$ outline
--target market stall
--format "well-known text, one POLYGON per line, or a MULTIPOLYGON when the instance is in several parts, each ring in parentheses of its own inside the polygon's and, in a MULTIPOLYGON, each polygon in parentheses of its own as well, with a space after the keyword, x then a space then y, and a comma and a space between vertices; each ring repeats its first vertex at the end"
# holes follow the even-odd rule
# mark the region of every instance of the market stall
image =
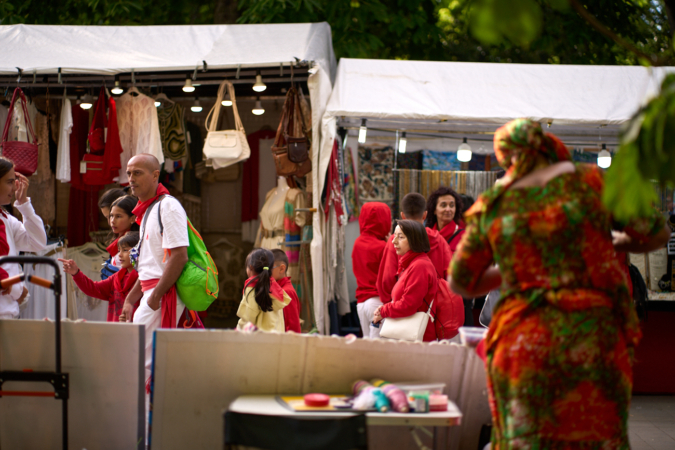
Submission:
MULTIPOLYGON (((173 117, 166 111, 182 110, 184 125, 180 154, 171 156, 166 146, 157 150, 158 159, 172 160, 173 164, 165 163, 162 175, 170 181, 181 179, 177 192, 189 216, 202 233, 213 254, 225 255, 217 265, 229 269, 221 271, 221 292, 228 295, 225 316, 236 310, 238 283, 244 279, 243 259, 253 243, 266 193, 276 185, 276 175, 270 149, 287 91, 294 85, 306 94, 311 112, 311 158, 315 174, 320 137, 320 121, 332 88, 336 65, 332 48, 330 27, 327 23, 303 24, 165 26, 45 26, 17 25, 0 27, 0 41, 3 45, 4 57, 0 69, 0 83, 8 97, 18 85, 28 94, 29 102, 44 112, 51 122, 50 136, 58 145, 61 122, 56 118, 65 100, 71 101, 81 120, 87 122, 89 113, 75 108, 76 104, 94 101, 99 92, 105 92, 118 103, 118 122, 122 123, 123 98, 150 98, 158 112, 150 125, 165 144, 164 132, 173 117), (251 161, 214 174, 209 167, 193 168, 202 160, 201 147, 206 134, 203 123, 216 98, 218 87, 224 79, 231 81, 237 94, 238 109, 252 150, 251 161), (222 204, 222 198, 230 198, 231 204, 222 204), (241 262, 241 270, 230 269, 241 262)), ((70 192, 79 196, 79 212, 83 220, 74 221, 68 212, 69 194, 60 184, 74 183, 40 168, 35 176, 45 183, 44 207, 55 236, 82 223, 75 236, 83 236, 83 241, 69 244, 81 246, 92 231, 96 231, 101 220, 96 205, 99 193, 113 185, 107 184, 70 192)), ((153 152, 154 140, 127 149, 124 140, 124 130, 120 127, 123 151, 121 165, 137 152, 153 152)), ((219 129, 234 129, 231 109, 224 98, 219 129)), ((316 180, 310 173, 298 183, 307 199, 317 190, 316 180)), ((88 124, 84 126, 82 153, 86 153, 88 124)), ((82 250, 90 253, 105 252, 99 247, 82 250)), ((118 183, 124 184, 124 173, 120 172, 118 183)), ((79 161, 72 161, 72 174, 79 161)), ((45 117, 45 135, 49 134, 45 117)))
MULTIPOLYGON (((389 180, 378 180, 386 195, 364 189, 360 179, 354 183, 358 200, 354 202, 347 183, 342 193, 348 213, 350 200, 356 206, 366 200, 384 201, 393 204, 406 193, 406 189, 422 192, 420 175, 406 168, 412 159, 424 171, 424 156, 414 156, 419 152, 438 152, 442 155, 454 155, 465 140, 472 152, 471 167, 462 166, 477 175, 493 169, 487 156, 492 155, 492 134, 497 127, 515 118, 525 117, 540 121, 572 148, 577 161, 596 162, 601 150, 616 151, 620 127, 634 114, 645 100, 658 91, 661 79, 674 68, 649 68, 630 66, 575 66, 340 59, 335 84, 322 121, 320 174, 329 173, 335 155, 332 151, 336 144, 353 150, 342 155, 346 172, 359 170, 359 153, 363 149, 375 149, 376 160, 393 172, 389 180), (394 175, 400 171, 407 173, 394 181, 394 175), (401 141, 405 139, 405 152, 401 153, 401 141), (391 152, 392 156, 385 158, 381 152, 391 152)), ((332 231, 338 241, 342 235, 348 252, 358 234, 358 224, 346 223, 332 231)), ((346 266, 333 268, 335 274, 344 273, 350 286, 349 298, 354 296, 349 253, 341 259, 346 266)), ((329 327, 328 304, 315 304, 317 323, 329 327)), ((324 296, 315 293, 315 299, 335 300, 328 273, 323 288, 324 296)), ((329 183, 323 178, 317 183, 320 190, 329 183)), ((327 230, 327 223, 315 224, 315 229, 327 230)), ((437 168, 438 161, 432 160, 426 169, 437 168)), ((314 253, 313 262, 321 261, 321 255, 314 253)), ((435 175, 450 178, 450 173, 435 175)))

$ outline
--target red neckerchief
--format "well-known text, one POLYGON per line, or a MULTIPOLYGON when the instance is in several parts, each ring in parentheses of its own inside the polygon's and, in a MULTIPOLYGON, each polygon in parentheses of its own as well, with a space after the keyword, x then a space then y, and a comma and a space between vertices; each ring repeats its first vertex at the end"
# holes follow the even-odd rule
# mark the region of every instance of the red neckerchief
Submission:
POLYGON ((170 195, 169 191, 160 183, 157 188, 156 195, 152 198, 143 202, 139 201, 135 207, 132 212, 136 217, 136 223, 141 225, 143 217, 148 208, 159 196, 164 195, 170 195))
MULTIPOLYGON (((4 221, 0 220, 0 256, 4 256, 8 255, 9 251, 9 246, 7 241, 6 230, 4 221)), ((4 269, 0 268, 0 279, 4 279, 9 277, 8 273, 4 269)), ((0 206, 0 213, 3 217, 8 218, 3 208, 0 206)))
POLYGON ((127 268, 120 268, 120 269, 115 276, 113 282, 113 286, 116 292, 120 292, 125 294, 125 298, 130 291, 132 289, 138 278, 138 273, 134 270, 129 271, 129 276, 124 279, 127 272, 127 268), (124 280, 124 283, 121 281, 124 280))
POLYGON ((397 277, 409 266, 411 262, 419 256, 425 253, 409 251, 399 258, 398 265, 397 277))
MULTIPOLYGON (((270 277, 270 289, 269 293, 278 300, 283 302, 284 295, 284 291, 274 278, 270 277)), ((252 277, 247 279, 245 284, 244 293, 245 293, 246 288, 255 288, 257 281, 256 277, 252 277)))
POLYGON ((111 257, 115 257, 118 253, 119 251, 118 246, 118 242, 120 238, 119 237, 113 241, 107 248, 107 252, 109 253, 111 257))
POLYGON ((458 228, 458 224, 453 220, 448 224, 443 227, 440 231, 438 229, 438 223, 436 223, 432 229, 438 231, 440 232, 441 236, 448 242, 450 240, 457 229, 458 228))

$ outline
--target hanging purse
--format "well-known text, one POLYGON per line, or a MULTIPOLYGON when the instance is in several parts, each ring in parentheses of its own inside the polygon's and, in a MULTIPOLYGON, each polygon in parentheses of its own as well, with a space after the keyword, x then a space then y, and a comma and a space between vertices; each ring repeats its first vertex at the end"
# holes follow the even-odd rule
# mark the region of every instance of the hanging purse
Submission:
POLYGON ((282 110, 282 115, 273 146, 271 150, 274 158, 276 171, 278 176, 293 176, 302 177, 311 171, 311 161, 309 157, 310 141, 305 130, 299 96, 296 88, 292 86, 288 91, 282 110))
POLYGON ((105 169, 106 129, 108 125, 108 119, 106 113, 106 106, 107 100, 104 88, 102 87, 97 101, 93 120, 88 135, 87 148, 87 152, 80 163, 80 170, 84 184, 95 186, 100 186, 113 182, 112 176, 105 169))
POLYGON ((431 307, 433 304, 433 299, 427 312, 417 312, 408 317, 400 318, 385 318, 381 327, 380 333, 380 337, 383 338, 408 341, 422 341, 430 318, 433 323, 433 318, 431 315, 431 307))
POLYGON ((28 115, 26 98, 22 90, 17 87, 14 91, 10 105, 8 114, 0 144, 3 156, 13 161, 15 171, 27 176, 31 176, 36 172, 38 164, 38 148, 37 139, 28 115), (33 142, 13 141, 7 141, 10 126, 14 111, 14 106, 17 99, 17 94, 20 96, 27 133, 33 142))
POLYGON ((247 141, 245 131, 238 112, 235 95, 234 88, 230 81, 224 80, 220 85, 215 103, 207 116, 205 123, 207 134, 203 150, 204 158, 212 160, 213 169, 218 169, 229 166, 249 158, 250 156, 250 148, 247 141), (226 130, 216 131, 221 104, 226 86, 232 102, 232 107, 236 129, 234 130, 226 130))

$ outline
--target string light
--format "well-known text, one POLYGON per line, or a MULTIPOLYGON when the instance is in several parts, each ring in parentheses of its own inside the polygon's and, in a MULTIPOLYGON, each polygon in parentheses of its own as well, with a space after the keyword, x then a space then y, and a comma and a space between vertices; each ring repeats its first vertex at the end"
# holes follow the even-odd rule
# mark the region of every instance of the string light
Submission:
POLYGON ((183 91, 187 93, 190 93, 195 91, 195 87, 193 86, 192 81, 190 78, 186 78, 184 86, 182 88, 183 91))
POLYGON ((259 98, 256 101, 254 108, 252 109, 252 113, 255 115, 260 115, 264 114, 265 111, 261 104, 261 102, 259 98))
POLYGON ((362 144, 364 144, 366 141, 367 132, 366 119, 362 119, 361 125, 359 129, 358 142, 362 144))
POLYGON ((402 134, 401 138, 399 140, 399 144, 398 149, 399 153, 404 153, 406 152, 407 142, 406 133, 405 130, 402 134))
POLYGON ((467 162, 471 160, 472 156, 471 148, 468 144, 467 142, 467 138, 463 138, 463 143, 459 145, 457 153, 457 159, 462 162, 467 162))

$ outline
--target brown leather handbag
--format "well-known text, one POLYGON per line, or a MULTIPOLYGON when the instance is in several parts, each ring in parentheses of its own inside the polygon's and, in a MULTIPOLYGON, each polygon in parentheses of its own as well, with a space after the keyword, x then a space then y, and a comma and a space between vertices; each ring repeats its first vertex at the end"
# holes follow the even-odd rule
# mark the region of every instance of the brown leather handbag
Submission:
POLYGON ((3 156, 11 160, 14 164, 15 171, 27 176, 31 176, 36 172, 38 164, 38 145, 36 136, 34 132, 28 115, 26 98, 22 90, 17 87, 14 91, 10 105, 8 114, 0 144, 3 156), (27 135, 33 142, 13 141, 7 141, 10 126, 13 116, 15 103, 17 99, 17 94, 20 95, 27 135))
POLYGON ((293 176, 302 177, 311 171, 311 161, 309 157, 309 151, 311 147, 311 142, 305 129, 298 93, 296 87, 291 87, 288 92, 282 110, 282 115, 273 146, 271 150, 274 158, 276 171, 278 176, 293 176))

